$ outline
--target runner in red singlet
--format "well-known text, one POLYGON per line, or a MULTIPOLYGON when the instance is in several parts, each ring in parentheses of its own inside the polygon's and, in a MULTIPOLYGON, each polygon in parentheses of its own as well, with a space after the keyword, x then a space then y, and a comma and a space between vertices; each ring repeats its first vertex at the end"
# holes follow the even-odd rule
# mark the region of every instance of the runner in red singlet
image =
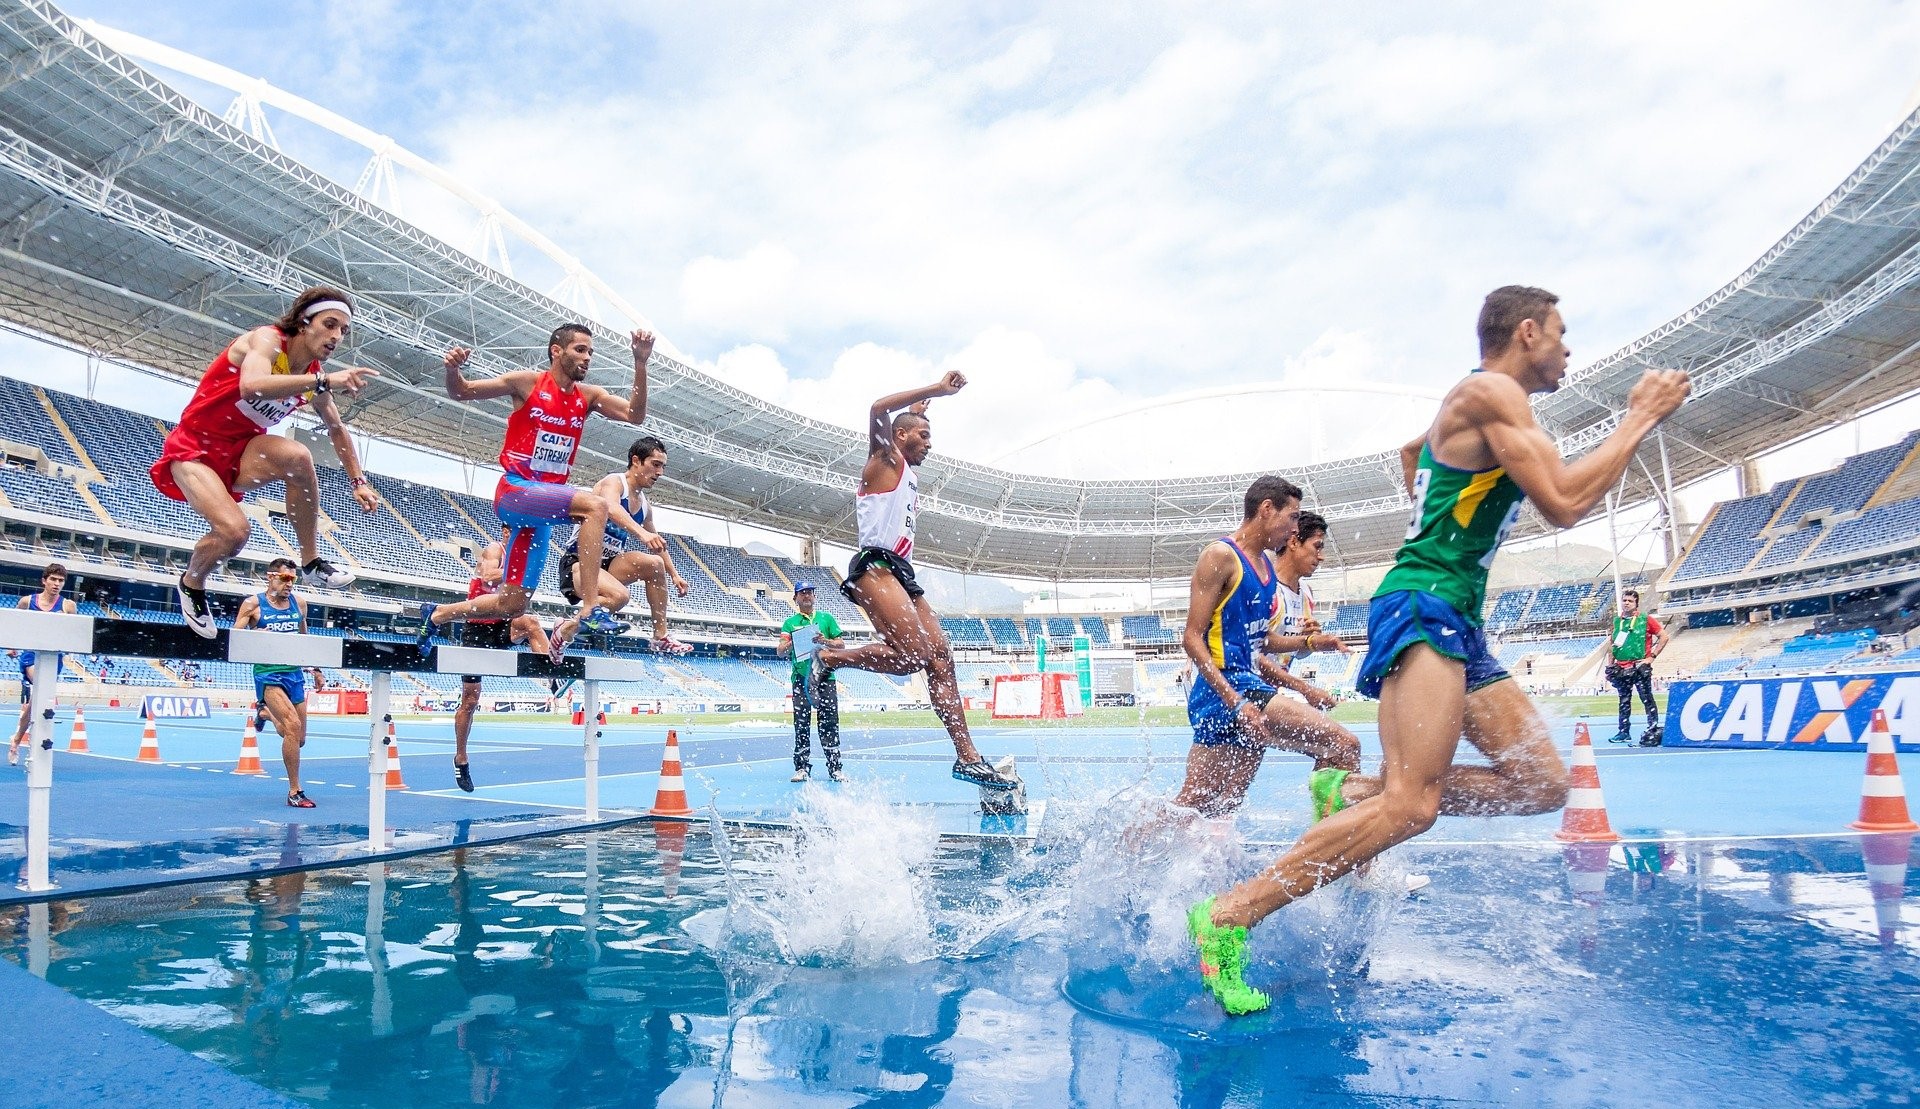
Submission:
POLYGON ((548 341, 549 368, 513 371, 494 378, 471 382, 460 373, 472 354, 468 348, 453 348, 445 357, 445 387, 450 397, 464 402, 511 396, 519 403, 509 420, 499 462, 504 472, 494 494, 495 511, 508 530, 505 572, 497 593, 458 603, 422 606, 421 649, 430 649, 440 626, 473 618, 514 618, 526 613, 546 562, 552 525, 570 520, 580 524, 580 612, 557 625, 550 638, 549 656, 557 660, 577 629, 617 635, 627 627, 598 605, 601 549, 607 512, 605 501, 593 492, 567 484, 589 412, 638 425, 645 418, 647 394, 647 367, 655 336, 644 328, 631 334, 634 363, 631 398, 623 398, 602 387, 585 383, 593 353, 592 333, 584 326, 568 323, 555 330, 548 341))
POLYGON ((303 582, 309 587, 344 588, 355 576, 320 557, 317 530, 317 476, 309 448, 293 439, 265 434, 299 407, 312 404, 353 484, 353 496, 363 511, 377 511, 381 501, 364 475, 349 432, 331 398, 333 391, 355 393, 378 373, 360 366, 324 372, 323 363, 349 334, 352 300, 343 290, 322 286, 305 289, 281 319, 240 335, 210 364, 149 474, 156 488, 167 498, 188 503, 211 527, 198 542, 176 587, 181 611, 190 629, 210 639, 217 631, 205 591, 206 578, 224 560, 242 551, 252 526, 237 504, 249 490, 283 482, 287 509, 300 546, 303 582))
MULTIPOLYGON (((524 643, 533 651, 543 654, 549 650, 549 641, 537 617, 527 614, 512 619, 471 617, 466 623, 462 639, 464 646, 507 650, 524 643)), ((461 694, 454 716, 456 750, 454 754, 455 784, 463 791, 472 792, 474 788, 469 762, 467 746, 473 720, 479 706, 483 678, 476 675, 463 675, 461 694)), ((481 551, 469 586, 469 601, 495 594, 503 577, 506 547, 504 541, 495 541, 481 551)))

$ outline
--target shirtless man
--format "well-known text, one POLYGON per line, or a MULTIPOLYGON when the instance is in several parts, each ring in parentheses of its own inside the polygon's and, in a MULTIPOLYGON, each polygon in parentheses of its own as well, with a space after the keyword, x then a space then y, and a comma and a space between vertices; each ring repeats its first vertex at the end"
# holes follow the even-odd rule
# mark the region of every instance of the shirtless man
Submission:
POLYGON ((352 305, 348 293, 321 285, 303 291, 281 319, 238 336, 209 365, 149 474, 161 495, 186 503, 208 522, 210 530, 197 543, 176 588, 182 617, 195 633, 211 639, 217 630, 205 590, 206 579, 221 562, 243 550, 252 526, 237 504, 249 490, 283 483, 286 504, 304 562, 300 577, 310 587, 343 588, 355 579, 350 571, 334 566, 319 555, 317 477, 310 450, 293 439, 265 434, 297 409, 311 403, 352 482, 354 499, 364 512, 377 511, 381 501, 363 473, 350 433, 332 399, 333 392, 355 393, 378 374, 364 367, 325 371, 322 365, 349 333, 352 305))
POLYGON ((866 613, 882 641, 850 649, 821 648, 814 656, 812 679, 817 686, 833 669, 848 668, 902 675, 924 671, 934 710, 947 731, 957 754, 952 774, 958 780, 990 789, 1011 790, 1019 783, 994 769, 974 745, 967 723, 948 639, 916 580, 910 558, 914 543, 918 480, 914 468, 922 464, 931 452, 931 427, 925 413, 928 400, 954 395, 967 384, 964 375, 949 371, 937 383, 878 399, 869 410, 869 453, 857 488, 856 515, 859 548, 851 562, 842 591, 866 613))
POLYGON ((1405 542, 1369 606, 1369 655, 1359 681, 1360 692, 1379 697, 1383 770, 1377 790, 1362 798, 1348 790, 1344 806, 1313 825, 1285 854, 1258 875, 1191 908, 1187 926, 1199 950, 1202 981, 1230 1015, 1262 1010, 1271 999, 1244 981, 1247 930, 1274 912, 1432 826, 1438 814, 1519 815, 1556 811, 1567 799, 1567 775, 1544 720, 1488 650, 1481 623, 1489 567, 1527 499, 1554 527, 1572 527, 1621 479, 1642 439, 1684 402, 1691 386, 1685 372, 1648 370, 1633 388, 1615 432, 1586 456, 1568 464, 1534 418, 1528 397, 1558 389, 1570 358, 1556 296, 1541 289, 1507 285, 1488 295, 1478 321, 1482 366, 1450 391, 1420 445, 1409 476, 1415 507, 1405 542), (1453 765, 1462 735, 1487 758, 1487 766, 1453 765))
MULTIPOLYGON (((686 596, 690 586, 676 571, 666 539, 658 533, 648 492, 666 472, 667 450, 658 438, 646 435, 629 446, 627 469, 608 475, 595 484, 592 491, 606 502, 607 514, 601 562, 600 606, 618 614, 632 600, 627 586, 642 581, 652 623, 652 649, 661 654, 684 655, 693 648, 669 636, 667 614, 669 581, 679 596, 686 596)), ((571 603, 580 604, 579 547, 582 529, 575 527, 558 570, 563 594, 571 603)))
POLYGON ((547 654, 556 661, 578 628, 613 635, 618 623, 598 606, 601 550, 607 515, 605 499, 568 483, 589 413, 638 425, 646 415, 648 366, 655 335, 644 329, 632 332, 633 377, 630 399, 586 382, 593 354, 592 333, 580 324, 564 324, 549 336, 547 369, 520 370, 473 382, 461 374, 473 352, 456 346, 444 358, 446 392, 456 400, 473 401, 512 396, 519 405, 510 416, 499 459, 503 472, 493 497, 497 515, 509 531, 504 574, 498 592, 461 603, 422 605, 421 651, 429 650, 441 626, 474 617, 511 619, 526 614, 545 565, 552 525, 571 520, 580 526, 580 611, 554 629, 547 654))
MULTIPOLYGON (((510 619, 470 617, 464 626, 462 645, 471 647, 508 650, 523 643, 538 654, 546 654, 549 648, 548 637, 536 616, 525 614, 510 619)), ((463 792, 474 792, 468 756, 468 739, 481 696, 483 679, 476 675, 463 675, 460 699, 454 715, 456 750, 453 756, 455 783, 463 792)), ((504 576, 506 528, 502 540, 489 544, 480 552, 469 588, 469 601, 493 594, 504 576)))

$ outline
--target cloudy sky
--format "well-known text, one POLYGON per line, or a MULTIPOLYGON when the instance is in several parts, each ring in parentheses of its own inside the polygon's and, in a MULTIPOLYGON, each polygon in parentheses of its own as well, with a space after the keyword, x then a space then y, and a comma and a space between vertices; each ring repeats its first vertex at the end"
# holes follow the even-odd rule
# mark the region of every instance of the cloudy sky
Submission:
MULTIPOLYGON (((1274 385, 1444 388, 1474 361, 1472 320, 1485 290, 1509 281, 1542 284, 1563 294, 1578 366, 1679 314, 1738 273, 1844 178, 1915 104, 1920 78, 1920 5, 1743 3, 1249 5, 1203 4, 754 4, 314 2, 70 0, 66 10, 264 78, 394 139, 494 197, 622 291, 687 358, 735 383, 811 415, 858 427, 869 399, 959 367, 974 384, 938 413, 939 449, 974 460, 1091 478, 1279 467, 1398 444, 1427 422, 1431 401, 1276 391, 1274 385), (1260 385, 1246 397, 1156 406, 1154 400, 1260 385), (1144 407, 1021 451, 1053 431, 1144 407)), ((364 154, 277 118, 286 149, 352 183, 364 154)), ((407 216, 470 246, 475 215, 403 180, 407 216)), ((1769 480, 1825 465, 1854 446, 1852 438, 1785 461, 1769 480)), ((524 244, 510 244, 519 277, 546 288, 554 281, 524 244)))

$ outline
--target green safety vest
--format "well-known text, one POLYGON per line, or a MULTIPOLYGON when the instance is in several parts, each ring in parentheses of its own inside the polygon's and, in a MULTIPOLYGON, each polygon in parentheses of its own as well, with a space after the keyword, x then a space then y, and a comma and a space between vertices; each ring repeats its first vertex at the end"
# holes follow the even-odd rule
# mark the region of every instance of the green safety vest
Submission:
POLYGON ((1612 656, 1616 661, 1627 662, 1639 661, 1647 657, 1648 617, 1644 612, 1630 618, 1617 616, 1613 621, 1612 656))

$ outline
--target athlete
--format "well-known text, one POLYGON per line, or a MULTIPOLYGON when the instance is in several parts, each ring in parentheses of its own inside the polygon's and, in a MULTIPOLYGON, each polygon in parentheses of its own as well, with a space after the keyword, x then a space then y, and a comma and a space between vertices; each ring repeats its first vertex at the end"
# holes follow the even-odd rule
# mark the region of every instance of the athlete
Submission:
MULTIPOLYGON (((28 741, 31 708, 30 703, 32 684, 37 679, 45 679, 50 696, 57 691, 59 674, 64 662, 64 655, 56 653, 51 655, 51 665, 41 674, 37 652, 8 650, 9 655, 17 656, 20 672, 21 708, 18 727, 10 742, 8 750, 8 765, 19 764, 19 751, 28 741)), ((16 608, 49 613, 58 612, 74 615, 76 607, 73 601, 62 596, 68 573, 61 563, 50 563, 43 572, 40 592, 19 598, 16 608)))
MULTIPOLYGON (((471 617, 465 622, 461 643, 468 647, 508 650, 523 643, 536 653, 546 654, 549 646, 547 635, 536 616, 525 614, 510 619, 499 617, 471 617)), ((476 675, 463 675, 460 699, 454 715, 455 752, 453 757, 456 786, 465 792, 474 792, 468 756, 468 739, 481 696, 483 678, 476 675)), ((507 529, 503 529, 503 540, 488 544, 480 553, 469 589, 469 601, 496 593, 504 574, 507 529)))
POLYGON ((1653 690, 1651 660, 1659 656, 1669 642, 1666 630, 1658 620, 1640 611, 1640 593, 1634 589, 1625 589, 1620 596, 1620 614, 1614 619, 1610 644, 1611 657, 1605 669, 1605 678, 1618 694, 1618 732, 1608 741, 1623 744, 1630 741, 1633 694, 1637 690, 1646 712, 1648 724, 1639 741, 1640 746, 1660 746, 1662 738, 1653 690))
MULTIPOLYGON (((1359 740, 1307 705, 1276 694, 1276 682, 1330 706, 1331 698, 1264 656, 1343 647, 1337 638, 1306 629, 1304 612, 1293 627, 1274 621, 1281 608, 1282 572, 1271 552, 1287 552, 1284 562, 1309 545, 1298 542, 1301 520, 1317 530, 1314 539, 1324 545, 1325 519, 1299 511, 1300 488, 1281 477, 1257 478, 1244 495, 1242 526, 1204 549, 1191 579, 1189 614, 1181 642, 1195 669, 1187 705, 1194 738, 1188 754, 1186 779, 1173 804, 1208 817, 1225 817, 1239 808, 1269 746, 1314 756, 1316 771, 1358 769, 1359 740)), ((1299 561, 1318 563, 1319 546, 1299 561)))
MULTIPOLYGON (((603 477, 592 490, 606 502, 607 514, 601 559, 600 606, 617 614, 631 599, 628 585, 643 580, 653 628, 652 647, 656 652, 677 655, 687 654, 693 649, 668 635, 667 613, 669 581, 682 598, 689 592, 689 584, 676 572, 666 539, 658 533, 647 493, 664 474, 668 455, 663 442, 649 435, 629 445, 627 469, 603 477)), ((570 603, 578 604, 580 527, 576 526, 568 541, 558 572, 563 594, 570 603)))
POLYGON ((318 286, 302 291, 282 318, 238 336, 208 367, 149 474, 154 485, 165 497, 186 503, 208 522, 210 530, 198 541, 176 588, 186 624, 201 637, 214 638, 217 629, 205 590, 206 579, 222 561, 242 551, 252 526, 237 504, 247 491, 282 482, 288 511, 305 564, 300 574, 308 587, 345 588, 355 577, 319 555, 317 524, 318 500, 316 471, 309 448, 295 440, 265 433, 298 409, 309 404, 328 430, 329 438, 352 483, 354 499, 364 512, 375 512, 381 505, 359 462, 351 435, 332 398, 334 392, 356 393, 378 374, 360 366, 326 372, 322 365, 349 333, 352 310, 350 295, 336 288, 318 286))
POLYGON ((924 409, 932 398, 954 395, 967 384, 964 375, 951 371, 931 385, 881 398, 870 407, 869 452, 857 488, 856 513, 859 549, 852 560, 842 591, 865 611, 882 641, 850 649, 822 648, 813 655, 812 683, 816 688, 834 669, 849 668, 901 675, 924 671, 935 713, 945 726, 957 754, 952 773, 956 779, 989 789, 1010 790, 1019 782, 995 770, 975 747, 968 728, 948 640, 915 577, 911 562, 917 506, 917 476, 913 468, 923 463, 931 451, 931 428, 924 409))
POLYGON ((1691 385, 1682 371, 1648 370, 1634 386, 1615 430, 1602 444, 1576 462, 1566 463, 1533 417, 1528 396, 1558 389, 1569 358, 1557 296, 1537 288, 1506 286, 1488 295, 1479 317, 1481 368, 1450 391, 1422 441, 1409 477, 1415 507, 1407 538, 1369 605, 1369 654, 1358 683, 1361 693, 1379 697, 1383 771, 1377 793, 1355 798, 1313 825, 1271 866, 1226 893, 1197 903, 1189 913, 1189 930, 1199 950, 1202 980, 1230 1015, 1265 1009, 1270 998, 1243 980, 1247 931, 1267 916, 1431 826, 1439 814, 1516 815, 1554 811, 1566 803, 1567 775, 1542 717, 1490 654, 1481 625, 1488 570, 1526 500, 1554 527, 1573 527, 1618 483, 1641 441, 1685 400, 1691 385), (1488 759, 1485 766, 1452 765, 1462 735, 1488 759))
MULTIPOLYGON (((263 707, 282 739, 282 757, 289 785, 286 803, 289 807, 307 809, 316 805, 301 789, 300 754, 306 738, 307 714, 305 672, 298 666, 255 663, 253 667, 257 706, 263 707)), ((306 603, 291 592, 298 574, 294 562, 280 557, 268 565, 265 590, 242 601, 233 623, 236 629, 259 628, 273 633, 307 633, 306 603)))
POLYGON ((473 353, 467 348, 452 348, 444 358, 445 390, 455 400, 472 401, 511 396, 519 405, 510 416, 499 460, 503 472, 493 499, 500 521, 509 528, 504 575, 496 593, 463 602, 422 606, 421 650, 430 648, 440 626, 475 617, 515 618, 527 612, 547 558, 552 525, 570 520, 579 524, 580 612, 557 625, 550 637, 548 656, 557 661, 578 629, 616 635, 616 621, 598 605, 601 549, 608 514, 604 499, 568 484, 587 416, 592 412, 637 425, 645 418, 647 399, 647 367, 655 336, 643 328, 630 335, 634 365, 630 400, 586 381, 593 353, 592 333, 580 324, 564 324, 549 336, 547 369, 513 371, 482 381, 468 381, 461 372, 473 353))

